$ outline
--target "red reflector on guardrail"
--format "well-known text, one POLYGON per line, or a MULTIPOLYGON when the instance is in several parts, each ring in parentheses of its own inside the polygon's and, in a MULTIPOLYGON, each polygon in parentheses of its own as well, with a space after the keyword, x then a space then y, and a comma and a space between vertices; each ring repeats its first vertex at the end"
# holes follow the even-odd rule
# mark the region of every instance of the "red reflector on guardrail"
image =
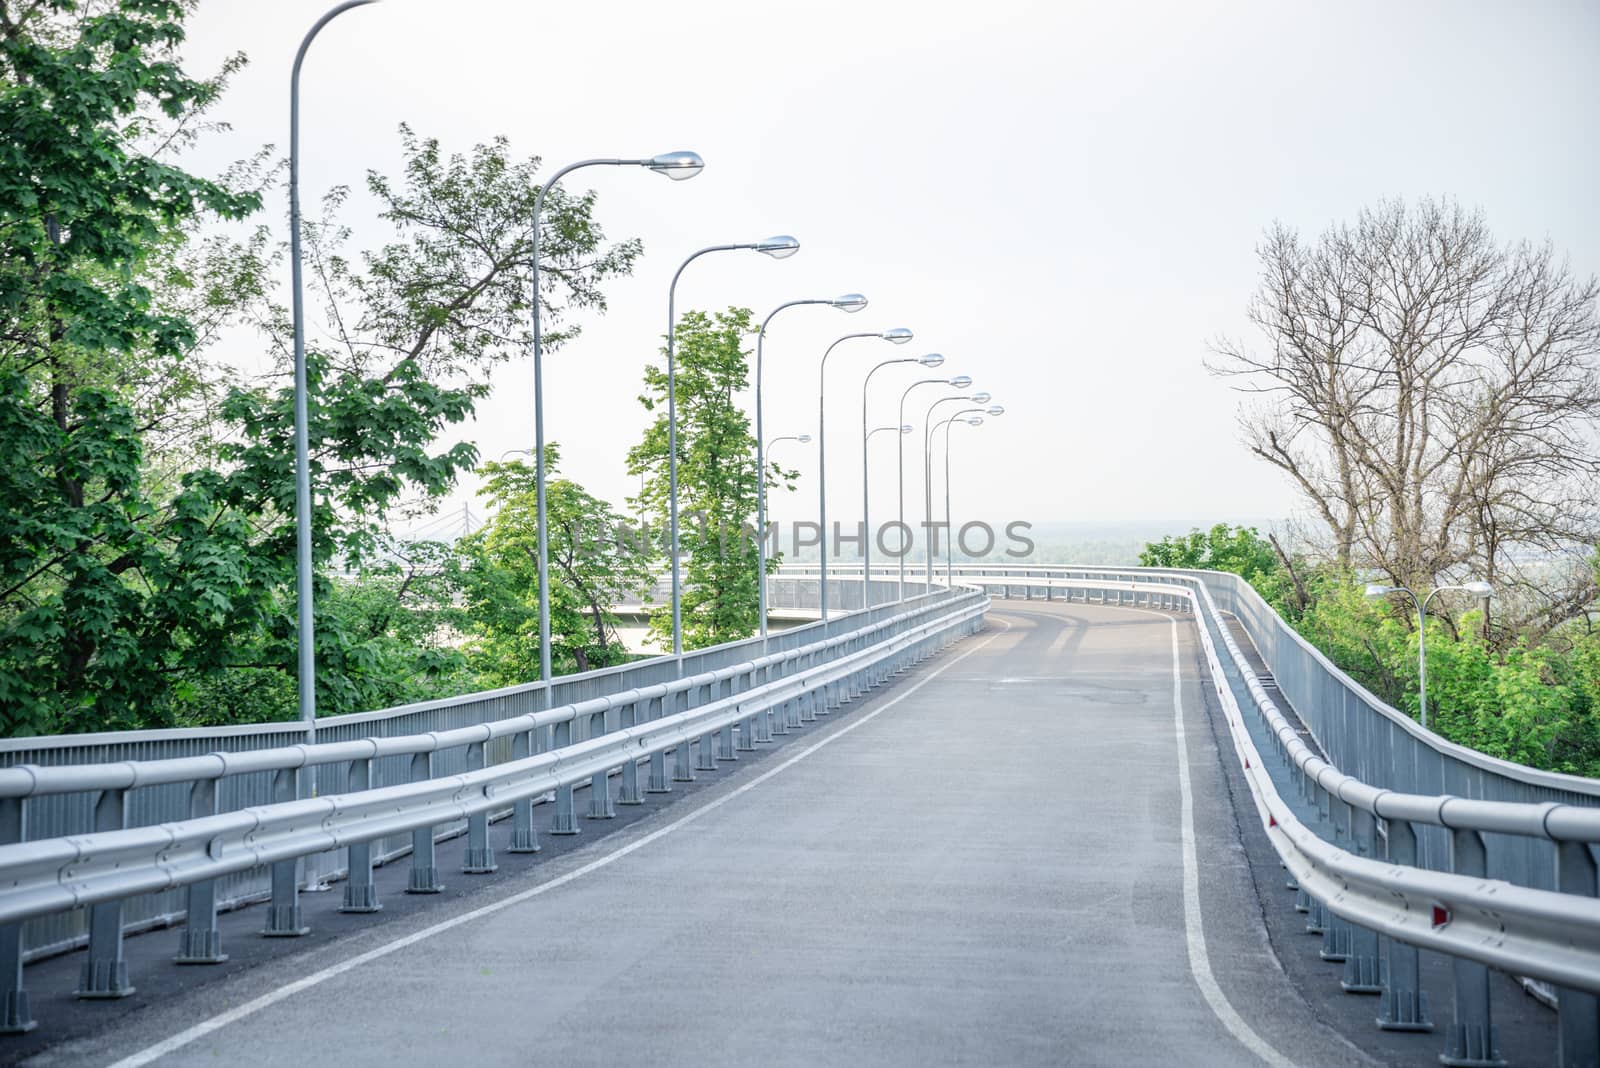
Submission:
POLYGON ((1435 905, 1432 909, 1432 925, 1434 929, 1438 929, 1448 924, 1451 918, 1450 912, 1446 909, 1440 906, 1435 905))

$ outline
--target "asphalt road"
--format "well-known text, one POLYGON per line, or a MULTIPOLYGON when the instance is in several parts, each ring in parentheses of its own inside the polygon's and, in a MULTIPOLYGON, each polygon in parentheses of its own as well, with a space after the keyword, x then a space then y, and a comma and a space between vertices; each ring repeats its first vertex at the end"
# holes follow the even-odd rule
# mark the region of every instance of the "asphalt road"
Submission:
POLYGON ((1288 982, 1269 944, 1199 685, 1192 627, 1156 613, 1109 608, 996 602, 988 628, 835 714, 826 728, 630 826, 454 905, 376 925, 360 936, 255 969, 131 1017, 113 1032, 52 1049, 40 1063, 101 1064, 144 1051, 132 1064, 712 1064, 1369 1064, 1288 982))

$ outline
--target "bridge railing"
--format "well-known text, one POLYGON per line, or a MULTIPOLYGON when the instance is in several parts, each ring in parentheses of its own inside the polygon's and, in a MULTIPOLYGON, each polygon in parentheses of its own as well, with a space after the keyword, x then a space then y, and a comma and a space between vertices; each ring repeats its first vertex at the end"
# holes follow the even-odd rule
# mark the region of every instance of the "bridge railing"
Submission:
MULTIPOLYGON (((706 648, 677 657, 663 656, 605 669, 481 693, 320 720, 315 725, 316 746, 307 746, 305 725, 294 722, 208 728, 138 731, 0 740, 0 842, 39 841, 114 829, 148 827, 271 804, 314 792, 327 795, 456 775, 578 742, 617 728, 633 695, 662 691, 698 703, 713 688, 750 671, 753 662, 774 680, 841 650, 865 631, 880 637, 969 596, 940 589, 924 594, 920 582, 904 606, 884 603, 756 638, 706 648), (540 710, 583 707, 586 713, 560 722, 546 718, 533 727, 523 727, 540 710)), ((90 938, 91 918, 79 909, 31 919, 15 939, 22 960, 77 947, 90 938)), ((172 924, 196 904, 186 892, 170 891, 131 898, 121 910, 122 932, 172 924)), ((267 898, 274 891, 270 872, 248 868, 230 872, 213 886, 203 908, 225 909, 267 898)), ((417 835, 396 833, 363 846, 377 864, 417 849, 417 835)), ((772 587, 796 607, 816 606, 816 580, 775 578, 772 587)), ((838 603, 862 602, 860 577, 829 586, 847 588, 831 598, 838 603)), ((326 869, 308 876, 338 875, 349 866, 347 857, 322 858, 326 869)), ((472 831, 464 818, 433 828, 439 838, 472 831)), ((875 603, 892 596, 889 583, 873 583, 875 603)), ((0 959, 9 952, 0 935, 0 959)))
MULTIPOLYGON (((1223 586, 1247 633, 1277 617, 1268 606, 1217 573, 1141 569, 972 567, 956 579, 1002 593, 1136 606, 1159 607, 1163 588, 1177 589, 1195 607, 1201 641, 1239 762, 1266 832, 1288 871, 1297 909, 1308 914, 1307 931, 1323 935, 1323 958, 1345 964, 1342 986, 1349 993, 1382 995, 1378 1025, 1393 1030, 1433 1030, 1433 1018, 1419 978, 1418 946, 1453 957, 1451 1015, 1442 1061, 1453 1064, 1497 1064, 1487 967, 1554 984, 1560 1064, 1593 1063, 1600 1049, 1600 924, 1596 856, 1600 840, 1599 782, 1526 768, 1454 746, 1410 723, 1358 686, 1335 707, 1306 712, 1336 744, 1317 750, 1273 698, 1227 626, 1212 588, 1223 586), (1372 780, 1462 783, 1480 792, 1466 795, 1399 788, 1372 780), (1365 776, 1339 769, 1335 748, 1364 753, 1365 776), (1439 780, 1426 778, 1430 769, 1444 769, 1439 780)), ((1335 682, 1340 674, 1318 654, 1309 658, 1335 682)), ((1306 651, 1278 646, 1275 655, 1305 657, 1306 651)))

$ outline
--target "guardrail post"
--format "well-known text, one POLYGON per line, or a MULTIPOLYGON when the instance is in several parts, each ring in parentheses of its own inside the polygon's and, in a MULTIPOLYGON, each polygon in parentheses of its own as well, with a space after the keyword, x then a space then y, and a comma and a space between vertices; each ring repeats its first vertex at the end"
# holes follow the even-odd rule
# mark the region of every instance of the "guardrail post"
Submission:
MULTIPOLYGON (((1588 992, 1562 986, 1557 988, 1558 1006, 1558 1063, 1561 1068, 1591 1068, 1600 1056, 1600 999, 1588 992)), ((1557 889, 1563 893, 1595 897, 1597 892, 1597 867, 1594 853, 1589 844, 1580 842, 1560 842, 1557 846, 1557 889)))
MULTIPOLYGON (((20 922, 0 926, 0 1034, 19 1034, 33 1030, 37 1025, 31 1013, 28 993, 23 982, 23 926, 20 922)), ((0 798, 0 844, 20 843, 25 839, 27 801, 23 798, 0 798)))
MULTIPOLYGON (((540 847, 533 821, 533 797, 519 799, 513 802, 512 831, 508 852, 515 854, 528 854, 540 852, 540 847)), ((512 737, 512 761, 525 759, 533 754, 536 728, 525 731, 520 731, 512 737)))
MULTIPOLYGON (((372 844, 370 840, 350 844, 347 851, 348 861, 348 873, 340 912, 358 914, 374 913, 382 910, 373 879, 372 844)), ((348 777, 348 792, 362 792, 371 788, 371 759, 360 759, 351 762, 348 777)))
MULTIPOLYGON (((1378 935, 1375 931, 1353 924, 1347 924, 1349 933, 1348 955, 1341 986, 1349 994, 1379 994, 1383 992, 1381 963, 1379 955, 1378 935)), ((1352 842, 1357 855, 1371 858, 1376 853, 1376 822, 1374 814, 1352 804, 1349 808, 1351 820, 1352 842)))
MULTIPOLYGON (((610 819, 615 817, 615 810, 609 788, 609 769, 604 769, 595 773, 591 778, 590 801, 587 819, 610 819)), ((608 732, 606 711, 591 714, 589 721, 589 738, 602 736, 608 732)))
MULTIPOLYGON (((468 840, 462 870, 464 874, 489 874, 499 869, 489 839, 488 823, 489 813, 485 810, 468 817, 468 840)), ((482 742, 475 742, 467 747, 466 762, 469 769, 481 769, 488 766, 486 745, 482 742)))
MULTIPOLYGON (((189 885, 186 892, 186 919, 174 963, 186 965, 214 964, 226 961, 229 957, 221 951, 220 936, 216 923, 216 880, 206 880, 189 885)), ((191 783, 188 810, 189 818, 196 819, 213 815, 217 812, 215 779, 202 779, 191 783)))
MULTIPOLYGON (((640 787, 638 775, 639 763, 636 758, 629 758, 622 767, 620 788, 616 803, 626 805, 637 805, 644 803, 644 797, 640 787)), ((627 703, 619 709, 619 728, 626 730, 639 724, 639 700, 634 700, 627 703)))
MULTIPOLYGON (((1499 1057, 1497 1027, 1493 1024, 1488 969, 1485 965, 1459 958, 1452 958, 1453 990, 1453 1018, 1449 1027, 1446 1052, 1440 1056, 1441 1063, 1462 1068, 1493 1068, 1506 1063, 1499 1057)), ((1486 876, 1486 850, 1480 833, 1471 829, 1450 828, 1450 853, 1451 871, 1457 874, 1480 877, 1486 876)))
MULTIPOLYGON (((90 906, 90 938, 87 957, 83 964, 76 996, 87 999, 113 999, 131 995, 135 989, 129 980, 123 953, 122 934, 123 902, 119 900, 90 906)), ((97 797, 93 816, 95 832, 107 832, 123 829, 126 825, 126 799, 124 790, 103 790, 97 797)))
POLYGON ((713 748, 713 740, 718 732, 700 735, 696 741, 696 749, 697 757, 694 770, 701 771, 715 771, 717 767, 716 758, 713 748))
MULTIPOLYGON (((271 898, 262 935, 266 937, 299 937, 309 933, 309 927, 303 924, 301 910, 298 900, 298 859, 275 861, 271 866, 271 898)), ((274 773, 272 790, 275 803, 285 803, 296 799, 298 772, 294 769, 283 769, 274 773)))
MULTIPOLYGON (((433 828, 429 826, 413 829, 412 860, 406 892, 414 894, 435 894, 443 892, 444 886, 439 877, 433 828)), ((432 776, 432 754, 427 752, 413 754, 411 769, 411 782, 421 782, 429 780, 432 776)))
MULTIPOLYGON (((1385 944, 1387 963, 1381 1012, 1377 1022, 1381 1029, 1397 1031, 1432 1031, 1434 1025, 1429 1013, 1428 996, 1420 987, 1419 953, 1415 947, 1386 937, 1385 944)), ((1415 868, 1418 858, 1418 845, 1415 830, 1408 821, 1391 819, 1386 822, 1387 856, 1391 862, 1415 868)))
MULTIPOLYGON (((1339 963, 1347 962, 1351 956, 1352 928, 1350 923, 1324 907, 1324 943, 1318 955, 1325 961, 1339 963)), ((1332 830, 1332 840, 1335 845, 1341 845, 1340 839, 1348 839, 1353 807, 1325 792, 1327 799, 1332 830), (1342 825, 1340 818, 1341 813, 1345 819, 1342 825)))
MULTIPOLYGON (((665 751, 656 751, 651 754, 649 760, 649 772, 646 793, 668 793, 671 789, 666 773, 665 751)), ((652 698, 648 714, 650 720, 654 721, 663 717, 666 713, 666 702, 668 698, 664 696, 659 698, 652 698)))
MULTIPOLYGON (((550 833, 554 835, 575 835, 579 833, 574 811, 574 787, 571 782, 555 787, 554 808, 550 833)), ((559 750, 572 745, 572 733, 573 719, 569 717, 554 725, 553 749, 559 750)))

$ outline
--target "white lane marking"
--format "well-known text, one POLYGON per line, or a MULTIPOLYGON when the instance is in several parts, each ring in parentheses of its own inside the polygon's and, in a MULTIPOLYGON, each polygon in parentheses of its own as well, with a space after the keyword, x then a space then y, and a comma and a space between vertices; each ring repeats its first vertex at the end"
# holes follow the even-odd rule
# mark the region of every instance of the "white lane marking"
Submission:
POLYGON ((1008 621, 997 620, 1004 628, 947 662, 886 703, 810 745, 778 765, 737 788, 706 803, 669 824, 565 874, 508 897, 444 921, 345 960, 280 987, 243 1004, 209 1018, 162 1041, 114 1062, 109 1068, 141 1068, 220 1029, 347 972, 472 921, 497 913, 567 884, 611 864, 711 812, 747 792, 890 709, 936 679, 942 673, 989 645, 1012 628, 1008 621))
POLYGON ((1048 648, 1047 655, 1053 657, 1061 653, 1076 632, 1076 628, 1072 624, 1064 625, 1059 635, 1048 648))
POLYGON ((1181 834, 1183 869, 1183 897, 1186 943, 1191 975, 1210 1009, 1232 1036, 1264 1062, 1274 1068, 1296 1068, 1295 1062, 1286 1057, 1258 1034, 1235 1010, 1221 989, 1211 968, 1205 937, 1200 898, 1193 797, 1183 715, 1181 667, 1178 619, 1167 612, 1113 605, 1108 607, 1157 616, 1169 622, 1171 635, 1174 723, 1178 754, 1178 770, 1181 799, 1181 834))
POLYGON ((1191 974, 1211 1010, 1233 1037, 1272 1068, 1294 1068, 1294 1064, 1250 1027, 1232 1006, 1218 984, 1211 968, 1204 932, 1200 898, 1193 798, 1183 713, 1178 620, 1170 615, 1166 615, 1171 629, 1174 723, 1178 754, 1178 769, 1181 797, 1181 832, 1183 863, 1183 895, 1186 939, 1191 974))

